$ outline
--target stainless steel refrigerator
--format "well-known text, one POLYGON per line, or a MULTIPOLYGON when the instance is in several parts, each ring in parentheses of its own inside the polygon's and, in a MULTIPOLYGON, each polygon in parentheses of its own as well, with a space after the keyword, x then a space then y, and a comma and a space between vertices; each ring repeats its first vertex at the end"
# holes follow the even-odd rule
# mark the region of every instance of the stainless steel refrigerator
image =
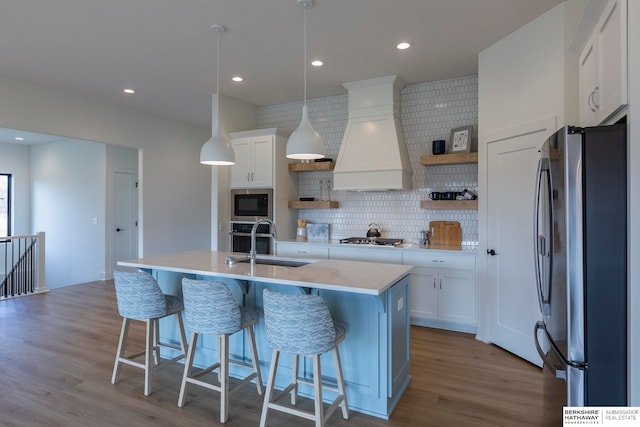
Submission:
POLYGON ((581 128, 566 126, 554 134, 544 143, 538 168, 534 226, 536 279, 542 320, 535 325, 535 343, 543 362, 545 414, 561 423, 563 406, 625 406, 627 402, 627 186, 626 123, 616 125, 581 128))

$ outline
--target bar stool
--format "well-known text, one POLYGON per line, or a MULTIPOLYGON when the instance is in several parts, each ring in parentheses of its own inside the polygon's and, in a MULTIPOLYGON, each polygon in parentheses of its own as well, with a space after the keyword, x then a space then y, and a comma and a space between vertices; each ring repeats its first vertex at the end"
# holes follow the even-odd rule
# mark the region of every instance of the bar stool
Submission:
POLYGON ((183 283, 183 291, 186 323, 191 332, 191 339, 187 353, 178 402, 179 407, 184 407, 188 384, 193 384, 220 392, 220 422, 224 423, 228 420, 229 402, 229 396, 243 385, 255 378, 258 395, 263 395, 263 387, 255 341, 254 326, 257 322, 259 317, 257 311, 238 306, 231 292, 224 283, 216 281, 193 280, 184 278, 183 283), (193 365, 198 336, 200 334, 218 335, 218 362, 217 362, 193 374, 193 365), (247 329, 252 360, 251 366, 229 360, 229 335, 247 329), (229 364, 252 369, 251 373, 230 389, 229 378, 229 364), (218 368, 218 385, 198 379, 218 368))
POLYGON ((148 272, 136 272, 114 271, 114 279, 118 310, 123 319, 116 357, 111 382, 115 385, 119 379, 120 368, 122 363, 144 369, 145 373, 144 395, 149 396, 151 392, 151 385, 153 372, 185 357, 187 345, 181 313, 183 309, 183 302, 177 297, 164 294, 155 280, 148 272), (146 343, 144 351, 125 357, 125 349, 128 338, 129 325, 131 320, 145 321, 146 325, 146 343), (160 342, 159 325, 159 319, 175 314, 180 336, 180 348, 172 344, 160 342), (160 347, 181 352, 176 356, 167 360, 161 361, 160 354, 160 347), (144 364, 135 360, 144 355, 144 364))
POLYGON ((261 427, 265 427, 269 408, 315 421, 317 427, 324 426, 325 421, 340 405, 344 419, 348 419, 348 408, 338 348, 338 344, 344 340, 345 332, 343 327, 334 323, 327 307, 322 298, 316 295, 293 295, 277 293, 265 289, 263 293, 264 299, 264 312, 267 340, 273 348, 272 358, 260 422, 261 427), (285 389, 272 399, 279 356, 280 352, 293 353, 292 381, 285 389), (296 404, 299 383, 314 385, 314 413, 297 409, 291 406, 275 403, 287 393, 291 393, 291 405, 296 404), (337 388, 322 385, 320 355, 332 350, 336 372, 337 388), (313 361, 313 382, 298 377, 299 355, 311 357, 313 361), (322 388, 336 391, 338 395, 325 412, 323 407, 322 388))

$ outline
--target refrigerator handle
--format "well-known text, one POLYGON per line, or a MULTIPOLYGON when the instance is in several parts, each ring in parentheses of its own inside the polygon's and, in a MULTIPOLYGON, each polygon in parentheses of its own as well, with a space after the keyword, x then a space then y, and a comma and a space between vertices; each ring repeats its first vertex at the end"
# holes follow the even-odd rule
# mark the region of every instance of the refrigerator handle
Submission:
MULTIPOLYGON (((543 315, 548 315, 550 311, 550 285, 552 264, 545 268, 541 265, 542 259, 550 255, 550 249, 551 241, 547 241, 547 237, 540 233, 540 216, 541 200, 541 186, 545 185, 550 198, 552 194, 549 159, 544 157, 539 160, 538 165, 535 190, 534 217, 534 247, 536 283, 540 310, 543 315), (547 179, 543 182, 543 176, 547 179)), ((542 215, 549 215, 549 218, 544 217, 545 221, 548 219, 549 225, 553 222, 551 217, 552 213, 551 209, 552 203, 551 199, 546 202, 548 210, 542 215)))
MULTIPOLYGON (((551 371, 556 378, 567 380, 567 371, 564 366, 554 366, 552 362, 548 359, 541 347, 538 340, 538 334, 539 330, 543 330, 546 336, 547 334, 545 325, 542 321, 538 321, 535 325, 534 330, 534 341, 537 351, 544 363, 551 371)), ((552 344, 550 344, 550 351, 555 351, 552 344)))
POLYGON ((542 283, 540 261, 540 252, 544 246, 541 247, 540 242, 539 225, 540 190, 542 171, 542 159, 540 159, 538 163, 535 188, 534 219, 533 229, 534 235, 534 240, 535 275, 538 299, 541 312, 543 312, 542 283))
MULTIPOLYGON (((552 278, 553 262, 550 261, 548 267, 542 273, 546 276, 541 279, 541 300, 543 308, 543 313, 548 315, 550 311, 552 278)), ((548 199, 546 204, 548 208, 544 213, 547 217, 545 219, 550 227, 553 227, 553 191, 552 178, 550 170, 549 160, 545 158, 546 167, 543 167, 543 173, 546 174, 546 178, 545 183, 547 187, 547 193, 548 199)), ((542 242, 544 245, 542 248, 542 253, 543 257, 548 257, 552 256, 553 250, 553 239, 550 235, 548 240, 543 236, 542 242)))

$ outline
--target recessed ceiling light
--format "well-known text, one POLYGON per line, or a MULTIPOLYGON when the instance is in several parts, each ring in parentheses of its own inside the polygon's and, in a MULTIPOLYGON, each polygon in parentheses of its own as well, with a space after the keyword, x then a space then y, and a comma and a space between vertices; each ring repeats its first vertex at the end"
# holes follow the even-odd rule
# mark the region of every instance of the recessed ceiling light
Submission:
POLYGON ((408 49, 410 46, 410 44, 406 42, 402 42, 397 45, 397 48, 401 50, 408 49))
POLYGON ((323 61, 319 60, 313 60, 311 63, 311 65, 318 67, 323 65, 323 61))
POLYGON ((232 79, 233 81, 238 82, 242 82, 244 80, 243 77, 239 76, 233 76, 232 79))
POLYGON ((123 92, 127 94, 134 94, 135 92, 135 90, 134 89, 126 88, 128 89, 124 89, 123 92))
POLYGON ((19 136, 16 136, 14 139, 17 141, 24 141, 24 138, 19 136))

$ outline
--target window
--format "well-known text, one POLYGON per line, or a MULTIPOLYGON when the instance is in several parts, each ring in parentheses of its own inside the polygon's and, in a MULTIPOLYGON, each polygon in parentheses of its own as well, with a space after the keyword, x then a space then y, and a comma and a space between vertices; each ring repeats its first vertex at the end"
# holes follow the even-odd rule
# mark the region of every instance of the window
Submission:
POLYGON ((11 174, 0 174, 0 237, 3 237, 11 235, 11 230, 10 226, 11 222, 11 174))

